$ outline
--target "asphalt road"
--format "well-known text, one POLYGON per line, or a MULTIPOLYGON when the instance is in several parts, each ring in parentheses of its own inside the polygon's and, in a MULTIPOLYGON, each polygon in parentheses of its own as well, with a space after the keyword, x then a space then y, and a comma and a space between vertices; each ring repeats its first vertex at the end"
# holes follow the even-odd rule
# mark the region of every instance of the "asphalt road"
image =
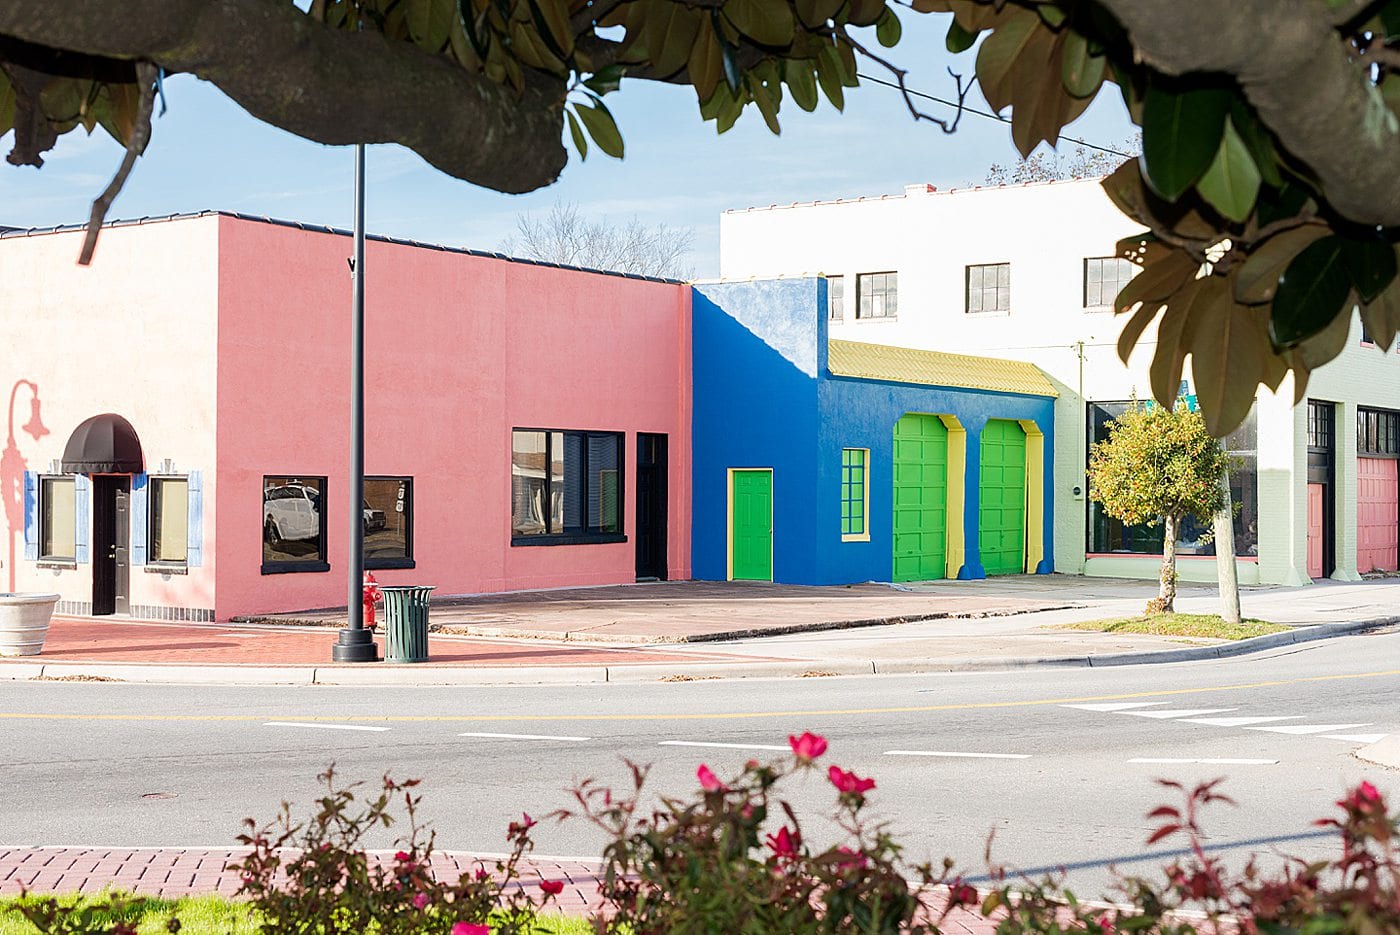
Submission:
MULTIPOLYGON (((1223 776, 1239 807, 1214 809, 1205 816, 1212 846, 1240 859, 1249 851, 1330 855, 1333 843, 1312 827, 1348 784, 1366 777, 1400 797, 1400 774, 1357 761, 1351 752, 1373 736, 1400 732, 1400 631, 1309 644, 1230 660, 1161 666, 930 675, 577 686, 398 689, 205 687, 43 682, 0 683, 0 845, 231 846, 244 817, 271 819, 284 799, 306 806, 317 792, 315 775, 332 760, 345 777, 374 780, 384 772, 423 779, 424 811, 444 849, 494 852, 503 849, 505 824, 524 810, 538 816, 570 803, 570 785, 586 776, 626 786, 625 758, 654 765, 650 787, 673 796, 691 792, 701 761, 722 775, 752 757, 781 756, 788 734, 812 729, 831 741, 825 761, 877 778, 872 813, 890 822, 912 857, 951 857, 976 875, 989 832, 995 831, 994 857, 1011 866, 1035 871, 1065 866, 1079 895, 1104 895, 1111 881, 1110 867, 1147 874, 1172 844, 1145 848, 1148 809, 1172 798, 1152 780, 1162 777, 1192 782, 1223 776)), ((823 774, 799 777, 788 791, 817 839, 835 832, 824 820, 833 799, 823 774)), ((537 828, 542 855, 595 856, 602 839, 580 821, 537 828)))

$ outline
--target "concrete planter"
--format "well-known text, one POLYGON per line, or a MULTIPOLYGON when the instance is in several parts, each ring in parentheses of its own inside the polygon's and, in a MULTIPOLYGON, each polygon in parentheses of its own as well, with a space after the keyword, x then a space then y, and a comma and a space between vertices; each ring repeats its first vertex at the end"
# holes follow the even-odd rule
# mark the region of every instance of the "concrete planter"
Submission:
POLYGON ((0 656, 24 656, 39 655, 43 647, 52 614, 60 595, 27 593, 21 594, 0 592, 0 656))

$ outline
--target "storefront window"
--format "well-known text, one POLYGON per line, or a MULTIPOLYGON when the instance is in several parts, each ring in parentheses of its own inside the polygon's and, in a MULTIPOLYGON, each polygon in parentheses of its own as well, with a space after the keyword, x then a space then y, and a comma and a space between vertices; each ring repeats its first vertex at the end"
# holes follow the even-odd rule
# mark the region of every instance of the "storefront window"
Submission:
POLYGON ((263 573, 328 570, 326 544, 326 477, 265 476, 263 482, 263 573))
MULTIPOLYGON (((1255 412, 1252 408, 1244 423, 1222 441, 1231 460, 1230 476, 1231 496, 1235 510, 1234 529, 1236 555, 1255 556, 1258 552, 1257 427, 1255 412)), ((1163 550, 1163 526, 1160 522, 1154 526, 1128 526, 1106 515, 1098 504, 1089 501, 1089 552, 1100 554, 1130 554, 1161 555, 1163 550)), ((1187 516, 1181 524, 1177 545, 1178 553, 1184 555, 1215 555, 1215 545, 1210 535, 1211 523, 1202 524, 1187 516)), ((1109 422, 1129 409, 1132 403, 1128 401, 1088 403, 1088 447, 1107 439, 1109 422)))
POLYGON ((73 477, 46 477, 41 480, 40 503, 41 518, 40 539, 40 559, 47 560, 75 561, 76 553, 76 487, 73 477))
POLYGON ((363 526, 365 567, 370 568, 404 567, 412 558, 412 479, 408 477, 367 477, 364 482, 363 526))
POLYGON ((512 446, 512 543, 519 545, 549 542, 616 541, 622 536, 623 457, 621 433, 544 430, 514 430, 512 446))
POLYGON ((151 478, 150 511, 149 528, 151 532, 150 559, 151 563, 166 563, 185 564, 188 556, 189 483, 185 478, 151 478))

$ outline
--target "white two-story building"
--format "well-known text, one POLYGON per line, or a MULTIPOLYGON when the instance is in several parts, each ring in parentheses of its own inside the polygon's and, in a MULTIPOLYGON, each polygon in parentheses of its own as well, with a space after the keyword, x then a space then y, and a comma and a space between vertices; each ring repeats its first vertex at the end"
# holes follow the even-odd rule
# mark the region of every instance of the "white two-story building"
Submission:
MULTIPOLYGON (((1116 241, 1141 229, 1111 204, 1096 179, 945 191, 918 184, 899 195, 732 210, 721 217, 721 276, 727 279, 819 274, 829 279, 831 338, 924 349, 954 351, 1034 362, 1057 387, 1054 502, 1056 570, 1091 575, 1154 577, 1160 562, 1162 528, 1128 527, 1103 515, 1086 497, 1085 468, 1089 446, 1105 436, 1104 424, 1134 400, 1151 398, 1148 368, 1156 343, 1150 328, 1125 366, 1115 351, 1122 320, 1112 314, 1112 301, 1135 267, 1114 257, 1116 241)), ((1358 319, 1345 353, 1312 375, 1305 401, 1295 406, 1291 376, 1275 394, 1262 389, 1247 421, 1225 441, 1237 463, 1231 483, 1237 504, 1236 539, 1242 583, 1300 584, 1321 576, 1349 580, 1374 571, 1396 571, 1400 516, 1400 354, 1365 341, 1358 319)), ((1205 581, 1215 576, 1214 549, 1188 521, 1178 544, 1182 577, 1205 581)), ((1189 359, 1182 390, 1192 393, 1189 359)))

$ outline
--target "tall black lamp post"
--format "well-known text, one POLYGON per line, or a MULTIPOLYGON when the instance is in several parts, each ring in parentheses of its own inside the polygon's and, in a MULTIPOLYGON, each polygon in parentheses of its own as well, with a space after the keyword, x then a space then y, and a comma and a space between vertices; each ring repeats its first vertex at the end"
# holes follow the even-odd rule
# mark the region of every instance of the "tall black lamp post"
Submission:
POLYGON ((339 631, 339 638, 332 651, 333 662, 374 662, 379 658, 371 632, 364 628, 363 587, 363 512, 364 490, 363 446, 364 398, 363 374, 364 296, 364 250, 365 146, 359 143, 356 147, 352 276, 353 284, 351 341, 351 415, 348 518, 349 536, 347 563, 347 627, 339 631))

